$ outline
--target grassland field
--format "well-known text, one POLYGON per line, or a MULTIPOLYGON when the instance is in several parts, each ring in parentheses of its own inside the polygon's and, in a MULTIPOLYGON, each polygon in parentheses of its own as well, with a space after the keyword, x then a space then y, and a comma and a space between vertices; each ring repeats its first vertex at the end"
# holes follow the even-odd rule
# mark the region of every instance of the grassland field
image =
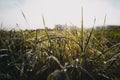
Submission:
POLYGON ((8 31, 1 29, 0 32, 0 80, 111 80, 114 78, 120 78, 120 30, 108 30, 98 29, 100 30, 92 29, 88 29, 90 30, 84 29, 75 29, 69 30, 71 29, 59 30, 56 29, 50 30, 45 29, 41 30, 27 30, 23 31, 23 30, 18 31, 12 30, 8 31))

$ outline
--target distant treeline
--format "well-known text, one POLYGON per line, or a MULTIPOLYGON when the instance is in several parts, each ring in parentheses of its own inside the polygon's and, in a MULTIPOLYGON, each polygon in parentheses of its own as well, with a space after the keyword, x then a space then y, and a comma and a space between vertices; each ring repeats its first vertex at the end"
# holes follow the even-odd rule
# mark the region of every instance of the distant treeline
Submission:
MULTIPOLYGON (((102 27, 106 30, 120 30, 120 25, 109 25, 107 26, 102 27)), ((97 26, 96 29, 98 30, 102 28, 101 26, 97 26)))
MULTIPOLYGON (((74 25, 68 26, 69 25, 64 25, 58 24, 53 27, 55 28, 50 28, 46 27, 43 29, 30 30, 26 29, 25 31, 28 31, 33 32, 37 30, 38 31, 42 31, 46 29, 46 30, 51 31, 56 30, 60 31, 69 29, 72 30, 76 30, 74 29, 78 30, 79 29, 80 31, 80 28, 74 25)), ((105 30, 120 30, 120 25, 108 25, 106 26, 98 26, 94 28, 97 30, 99 30, 103 28, 105 30)), ((90 29, 90 28, 89 27, 89 29, 90 29)))

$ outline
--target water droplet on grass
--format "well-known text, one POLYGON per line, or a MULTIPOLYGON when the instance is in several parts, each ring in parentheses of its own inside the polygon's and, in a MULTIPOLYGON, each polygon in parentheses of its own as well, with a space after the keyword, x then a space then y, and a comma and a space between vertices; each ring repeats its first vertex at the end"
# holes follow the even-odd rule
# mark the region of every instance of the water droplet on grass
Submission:
POLYGON ((79 60, 77 57, 76 61, 78 62, 79 60))
POLYGON ((65 72, 68 70, 65 68, 64 71, 65 72))
POLYGON ((105 64, 108 62, 104 61, 104 65, 105 64))

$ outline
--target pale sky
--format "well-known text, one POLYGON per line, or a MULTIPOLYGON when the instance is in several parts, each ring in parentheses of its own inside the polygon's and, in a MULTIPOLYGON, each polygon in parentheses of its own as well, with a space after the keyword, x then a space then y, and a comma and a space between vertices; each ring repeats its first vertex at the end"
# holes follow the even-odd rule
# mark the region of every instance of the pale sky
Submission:
POLYGON ((44 15, 46 26, 50 28, 53 28, 55 24, 72 24, 77 26, 80 27, 81 21, 81 7, 83 7, 84 13, 84 26, 87 27, 92 27, 94 17, 96 17, 96 26, 100 25, 104 25, 103 24, 105 14, 107 15, 106 24, 107 25, 120 25, 120 0, 0 0, 0 23, 2 23, 5 28, 9 29, 14 28, 19 28, 15 25, 18 24, 20 29, 24 29, 28 28, 30 29, 43 28, 42 18, 42 14, 44 15), (29 27, 27 24, 21 13, 21 9, 23 11, 26 17, 29 24, 29 27))

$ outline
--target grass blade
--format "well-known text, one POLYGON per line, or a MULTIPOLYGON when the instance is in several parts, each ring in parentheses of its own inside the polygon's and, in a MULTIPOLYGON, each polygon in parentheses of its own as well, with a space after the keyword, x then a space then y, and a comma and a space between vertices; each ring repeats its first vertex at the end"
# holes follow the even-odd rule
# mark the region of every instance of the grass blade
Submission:
POLYGON ((81 51, 82 50, 83 53, 84 49, 84 35, 83 22, 83 7, 81 10, 81 37, 82 47, 81 51))
POLYGON ((95 23, 96 19, 94 19, 93 27, 91 31, 89 37, 88 35, 88 39, 85 47, 84 52, 86 51, 87 47, 89 44, 92 34, 94 30, 95 23))
POLYGON ((105 14, 104 21, 101 31, 101 38, 102 40, 104 36, 104 32, 106 20, 106 16, 105 14))
POLYGON ((22 15, 26 22, 29 27, 30 27, 30 26, 25 15, 23 11, 21 10, 22 15))

